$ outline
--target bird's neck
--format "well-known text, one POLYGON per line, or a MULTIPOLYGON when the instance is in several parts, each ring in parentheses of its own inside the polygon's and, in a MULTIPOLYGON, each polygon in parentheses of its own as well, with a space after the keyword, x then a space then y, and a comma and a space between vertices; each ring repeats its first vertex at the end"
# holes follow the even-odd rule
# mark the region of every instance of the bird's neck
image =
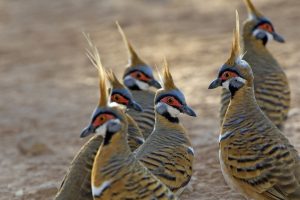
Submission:
POLYGON ((272 56, 271 54, 266 47, 267 44, 264 45, 262 41, 255 38, 251 35, 247 34, 243 34, 243 41, 244 53, 245 51, 247 56, 247 54, 249 55, 256 54, 260 56, 260 57, 271 56, 272 56))
POLYGON ((259 112, 259 108, 256 101, 254 94, 254 91, 252 86, 250 86, 246 85, 241 88, 235 92, 234 96, 231 99, 225 115, 222 127, 223 131, 221 132, 226 132, 229 127, 231 128, 235 126, 237 126, 242 122, 250 119, 253 114, 255 117, 255 113, 259 112))
POLYGON ((170 116, 166 117, 168 116, 162 115, 160 114, 155 111, 155 125, 154 129, 157 130, 154 132, 160 132, 160 130, 171 130, 168 132, 172 132, 174 131, 178 132, 183 133, 185 132, 184 128, 177 117, 172 119, 171 119, 167 117, 172 117, 170 116))
POLYGON ((105 145, 103 143, 100 147, 98 151, 94 160, 92 172, 92 179, 93 185, 99 186, 100 185, 109 177, 114 173, 120 169, 128 160, 131 154, 131 152, 130 148, 127 143, 127 125, 126 128, 122 129, 123 132, 126 131, 126 134, 122 133, 115 133, 115 134, 112 138, 109 143, 105 145), (115 164, 118 163, 117 165, 115 164))

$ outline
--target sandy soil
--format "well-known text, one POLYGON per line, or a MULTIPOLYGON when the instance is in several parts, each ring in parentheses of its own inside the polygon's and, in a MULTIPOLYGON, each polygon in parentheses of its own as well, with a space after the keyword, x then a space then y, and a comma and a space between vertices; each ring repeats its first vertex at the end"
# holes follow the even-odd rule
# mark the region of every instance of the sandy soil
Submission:
MULTIPOLYGON (((61 1, 29 0, 25 2, 20 0, 1 0, 0 5, 0 151, 0 200, 31 199, 52 199, 74 155, 85 141, 79 138, 80 131, 86 124, 97 101, 97 82, 96 71, 90 64, 84 53, 86 44, 81 32, 88 31, 98 46, 105 66, 111 68, 121 75, 128 58, 120 36, 113 21, 119 20, 134 45, 142 57, 150 63, 160 65, 163 57, 167 57, 171 64, 171 69, 177 84, 185 93, 190 104, 197 110, 199 117, 195 119, 187 117, 182 118, 184 124, 187 128, 196 150, 195 172, 189 188, 185 192, 182 199, 201 199, 205 200, 222 199, 243 199, 240 195, 230 190, 223 180, 218 161, 218 115, 220 90, 208 91, 207 86, 215 76, 219 67, 229 55, 232 29, 234 25, 234 10, 238 8, 242 21, 246 16, 245 8, 241 0, 226 1, 222 0, 201 1, 197 0, 184 1, 178 0, 127 1, 65 0, 61 1)), ((254 0, 257 7, 272 20, 278 32, 285 36, 287 43, 283 44, 273 43, 268 46, 284 68, 289 78, 292 91, 292 107, 285 131, 293 144, 300 150, 300 103, 299 73, 300 43, 299 39, 300 4, 299 0, 254 0)))

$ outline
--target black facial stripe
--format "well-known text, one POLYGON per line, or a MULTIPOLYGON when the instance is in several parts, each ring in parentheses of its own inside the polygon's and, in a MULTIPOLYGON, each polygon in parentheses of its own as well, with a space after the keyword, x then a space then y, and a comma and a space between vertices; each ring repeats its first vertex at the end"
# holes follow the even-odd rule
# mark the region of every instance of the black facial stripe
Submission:
POLYGON ((112 137, 116 132, 111 132, 107 131, 104 138, 103 145, 105 145, 109 144, 110 141, 112 137))
POLYGON ((183 104, 183 102, 178 98, 174 95, 170 94, 162 94, 164 95, 160 95, 155 102, 155 105, 157 103, 165 97, 167 97, 171 96, 175 98, 182 106, 183 104))
POLYGON ((231 94, 231 98, 233 98, 236 92, 236 90, 237 92, 239 88, 237 88, 233 86, 230 84, 229 85, 229 90, 231 94))
POLYGON ((171 113, 165 112, 161 115, 163 116, 171 122, 174 123, 179 123, 179 119, 177 117, 173 117, 169 114, 171 113))

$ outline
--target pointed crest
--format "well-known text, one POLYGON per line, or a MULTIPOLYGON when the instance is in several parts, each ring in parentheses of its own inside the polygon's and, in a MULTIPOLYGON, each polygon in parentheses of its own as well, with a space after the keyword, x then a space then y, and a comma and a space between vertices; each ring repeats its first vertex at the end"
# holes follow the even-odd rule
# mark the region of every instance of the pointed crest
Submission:
POLYGON ((125 86, 119 81, 114 72, 110 69, 111 70, 106 70, 107 77, 109 81, 113 88, 125 88, 125 86))
POLYGON ((173 80, 172 76, 170 72, 168 63, 165 57, 164 59, 164 64, 163 79, 163 87, 165 90, 169 90, 176 89, 176 87, 173 80))
POLYGON ((237 9, 236 12, 236 26, 233 33, 233 37, 232 46, 231 55, 229 59, 227 60, 226 64, 230 66, 234 65, 235 61, 240 58, 240 41, 239 24, 239 15, 237 9))
POLYGON ((252 0, 244 0, 245 4, 246 4, 249 16, 250 17, 254 16, 257 17, 262 17, 263 15, 258 11, 257 10, 254 6, 252 2, 250 1, 252 0))
POLYGON ((118 28, 120 34, 121 34, 123 41, 125 44, 128 50, 129 58, 129 64, 127 65, 131 66, 140 65, 145 65, 145 62, 141 60, 135 51, 132 46, 129 42, 123 30, 117 21, 116 24, 118 28))
POLYGON ((89 49, 86 49, 87 53, 86 54, 87 56, 90 60, 94 67, 96 67, 98 71, 99 81, 99 93, 100 97, 99 98, 99 102, 98 106, 107 106, 108 100, 107 88, 105 78, 105 72, 102 65, 97 47, 92 43, 89 35, 84 33, 83 33, 88 43, 89 47, 89 49))

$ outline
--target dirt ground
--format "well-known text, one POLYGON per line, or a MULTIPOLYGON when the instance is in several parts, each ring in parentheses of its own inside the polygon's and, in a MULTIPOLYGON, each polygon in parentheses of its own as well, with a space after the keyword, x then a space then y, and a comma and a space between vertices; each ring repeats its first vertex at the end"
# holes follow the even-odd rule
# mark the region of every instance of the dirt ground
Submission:
MULTIPOLYGON (((88 121, 91 113, 97 102, 98 95, 96 71, 91 65, 85 55, 86 44, 81 31, 89 32, 94 41, 98 46, 105 66, 114 70, 120 77, 127 62, 126 50, 115 25, 116 19, 120 22, 134 46, 142 57, 151 64, 161 65, 164 55, 170 62, 172 72, 177 85, 185 93, 187 100, 198 113, 198 118, 182 117, 183 123, 188 130, 196 151, 195 171, 190 185, 181 199, 188 200, 200 199, 207 200, 223 199, 228 200, 243 199, 240 195, 229 189, 223 180, 218 161, 218 115, 220 90, 207 91, 208 84, 215 77, 219 66, 228 58, 231 41, 231 35, 235 18, 234 10, 239 9, 241 21, 246 18, 246 11, 242 0, 213 0, 209 1, 191 0, 187 1, 175 0, 137 0, 127 1, 65 0, 57 1, 35 0, 1 0, 0 5, 0 154, 0 200, 35 199, 52 200, 70 162, 85 140, 79 138, 79 134, 88 121)), ((268 17, 272 20, 277 31, 285 37, 287 42, 283 44, 272 42, 268 47, 284 68, 290 81, 292 93, 292 106, 285 132, 293 144, 300 150, 300 89, 299 85, 300 31, 300 0, 254 0, 255 5, 268 17)))

